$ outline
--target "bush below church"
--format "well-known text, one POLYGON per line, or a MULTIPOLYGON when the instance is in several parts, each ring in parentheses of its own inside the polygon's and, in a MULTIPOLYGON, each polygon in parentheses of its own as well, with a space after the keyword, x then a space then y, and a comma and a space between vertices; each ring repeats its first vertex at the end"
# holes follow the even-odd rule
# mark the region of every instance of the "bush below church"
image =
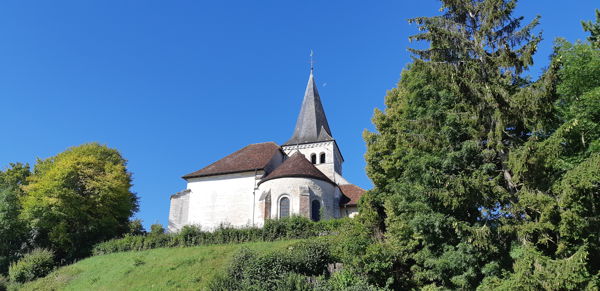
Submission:
POLYGON ((202 230, 197 226, 185 226, 179 233, 171 233, 151 232, 145 235, 128 235, 119 239, 115 239, 100 243, 94 246, 93 251, 93 255, 98 255, 128 251, 138 251, 166 247, 185 247, 215 244, 242 243, 247 242, 283 240, 284 239, 301 239, 332 234, 337 233, 348 220, 346 219, 338 219, 315 222, 303 217, 292 217, 288 218, 275 220, 268 220, 262 228, 255 227, 237 228, 230 226, 223 225, 211 232, 202 230))
POLYGON ((382 290, 369 284, 360 276, 348 270, 343 270, 330 275, 327 266, 337 261, 331 250, 331 239, 325 239, 317 238, 297 243, 284 250, 262 254, 244 248, 239 251, 231 262, 226 272, 215 278, 209 285, 209 290, 293 290, 297 291, 312 290, 334 291, 341 290, 382 290))

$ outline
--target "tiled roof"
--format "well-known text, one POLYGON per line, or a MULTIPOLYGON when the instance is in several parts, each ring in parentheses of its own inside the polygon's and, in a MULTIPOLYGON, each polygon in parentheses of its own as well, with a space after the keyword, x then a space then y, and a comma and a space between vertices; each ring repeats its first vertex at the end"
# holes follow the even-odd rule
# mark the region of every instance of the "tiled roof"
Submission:
POLYGON ((272 142, 267 142, 263 143, 251 144, 221 159, 206 167, 192 173, 187 174, 182 177, 184 179, 199 177, 225 174, 252 171, 256 169, 260 170, 265 168, 276 152, 281 150, 279 146, 272 142))
POLYGON ((296 152, 283 163, 259 182, 259 184, 269 180, 280 178, 291 177, 298 177, 313 178, 321 180, 335 184, 324 174, 318 169, 309 161, 308 161, 304 155, 299 152, 296 152))
POLYGON ((339 185, 340 188, 343 194, 341 199, 340 200, 340 205, 353 206, 357 205, 358 201, 362 195, 366 192, 365 190, 355 185, 351 184, 346 184, 348 185, 339 185))

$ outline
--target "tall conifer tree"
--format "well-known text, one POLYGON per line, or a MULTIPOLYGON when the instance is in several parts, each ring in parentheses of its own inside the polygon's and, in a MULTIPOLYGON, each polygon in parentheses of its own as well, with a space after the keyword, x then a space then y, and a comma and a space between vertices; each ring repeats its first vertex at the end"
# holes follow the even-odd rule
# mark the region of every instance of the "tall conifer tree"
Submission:
POLYGON ((368 173, 376 187, 364 197, 362 220, 383 231, 387 242, 399 257, 392 269, 396 288, 418 287, 474 288, 487 276, 494 276, 512 267, 508 251, 511 241, 511 230, 504 232, 505 216, 519 189, 508 164, 509 152, 527 141, 534 130, 543 131, 551 105, 546 99, 553 83, 549 81, 532 88, 522 74, 530 65, 541 36, 531 32, 538 23, 538 18, 522 26, 523 17, 512 17, 517 1, 495 0, 442 0, 442 16, 416 18, 409 21, 419 25, 420 32, 410 40, 430 42, 427 49, 409 49, 415 56, 413 64, 403 72, 399 87, 388 92, 385 112, 376 111, 373 120, 379 133, 364 133, 369 148, 366 155, 368 173))

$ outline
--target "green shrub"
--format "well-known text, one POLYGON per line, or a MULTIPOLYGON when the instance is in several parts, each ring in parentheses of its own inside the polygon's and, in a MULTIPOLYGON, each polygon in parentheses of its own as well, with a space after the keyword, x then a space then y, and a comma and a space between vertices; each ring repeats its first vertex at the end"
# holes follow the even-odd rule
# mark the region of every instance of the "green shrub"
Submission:
POLYGON ((300 291, 309 290, 340 291, 354 290, 358 291, 367 290, 385 290, 369 284, 366 278, 350 271, 345 269, 334 274, 328 279, 327 265, 334 262, 331 252, 331 244, 328 240, 321 238, 316 238, 307 241, 303 241, 292 245, 286 249, 261 255, 246 248, 242 248, 233 258, 226 273, 215 278, 209 283, 209 290, 295 290, 300 291))
POLYGON ((54 255, 52 251, 45 249, 34 249, 33 251, 25 255, 15 263, 11 264, 9 268, 9 276, 11 282, 15 282, 22 283, 30 281, 36 278, 44 276, 51 272, 54 266, 54 255))
POLYGON ((328 281, 327 280, 328 289, 332 291, 345 291, 354 290, 358 291, 369 290, 379 290, 377 287, 370 285, 364 277, 357 274, 346 269, 344 269, 332 275, 328 281))
POLYGON ((262 290, 273 290, 277 282, 290 272, 293 267, 286 253, 278 253, 274 252, 266 255, 256 257, 255 260, 247 261, 242 270, 243 278, 243 282, 253 286, 257 286, 262 290))
POLYGON ((8 289, 8 285, 9 283, 8 278, 1 274, 0 275, 0 291, 6 291, 8 289))
POLYGON ((300 239, 335 233, 340 229, 346 227, 348 220, 344 219, 314 222, 306 218, 296 216, 277 220, 267 220, 263 228, 253 227, 238 228, 228 225, 221 225, 211 232, 202 230, 197 226, 186 226, 178 233, 165 233, 161 225, 157 224, 153 225, 151 232, 145 235, 126 235, 122 238, 105 241, 94 246, 92 253, 98 255, 127 251, 138 251, 164 247, 184 247, 215 244, 237 243, 263 241, 271 241, 283 239, 300 239))
POLYGON ((288 249, 290 264, 294 272, 306 275, 311 275, 316 276, 325 274, 327 271, 327 264, 333 263, 333 257, 331 256, 330 245, 327 241, 321 240, 313 240, 297 243, 288 249))
POLYGON ((192 246, 196 245, 200 240, 201 235, 202 237, 202 232, 199 226, 191 225, 185 225, 181 230, 177 236, 178 241, 179 239, 178 245, 186 246, 192 246))
POLYGON ((282 278, 277 281, 273 290, 284 291, 309 291, 315 289, 313 285, 308 281, 308 277, 299 274, 293 273, 286 273, 282 278))
POLYGON ((164 227, 160 224, 152 224, 150 228, 150 234, 153 235, 158 235, 166 233, 164 227))
POLYGON ((316 239, 294 244, 287 249, 261 255, 244 248, 235 255, 227 271, 227 275, 218 278, 212 283, 216 290, 251 290, 305 290, 312 288, 308 281, 309 276, 316 276, 326 274, 328 264, 332 262, 328 244, 325 240, 316 239))
POLYGON ((215 291, 221 291, 240 290, 244 290, 249 288, 243 288, 241 282, 236 280, 229 276, 224 274, 220 274, 215 277, 209 282, 208 286, 208 290, 215 291))
POLYGON ((128 234, 133 235, 142 235, 146 234, 146 232, 142 224, 142 220, 138 219, 134 219, 136 220, 130 220, 129 225, 129 229, 128 234))
POLYGON ((293 239, 310 237, 318 235, 318 222, 313 222, 307 218, 296 216, 292 216, 292 217, 280 219, 271 219, 266 221, 263 228, 265 240, 273 240, 283 238, 293 239))

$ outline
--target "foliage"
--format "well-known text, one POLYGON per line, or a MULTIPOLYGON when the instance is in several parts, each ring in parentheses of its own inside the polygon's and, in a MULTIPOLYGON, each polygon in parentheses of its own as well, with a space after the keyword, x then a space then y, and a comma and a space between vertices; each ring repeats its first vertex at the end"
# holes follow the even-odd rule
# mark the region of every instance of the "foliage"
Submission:
POLYGON ((6 273, 10 262, 18 258, 20 251, 25 240, 25 228, 24 224, 18 217, 19 211, 20 209, 17 196, 14 190, 10 188, 0 188, 0 274, 6 273))
POLYGON ((165 233, 165 228, 160 224, 152 224, 150 228, 150 235, 160 235, 165 233))
POLYGON ((327 282, 328 290, 337 291, 348 291, 352 290, 361 291, 366 291, 377 290, 379 289, 369 284, 365 277, 356 274, 346 269, 340 271, 333 274, 327 282))
POLYGON ((590 33, 590 37, 589 35, 588 40, 595 48, 600 48, 600 9, 596 9, 595 11, 596 19, 595 23, 592 23, 592 21, 582 21, 582 25, 584 30, 590 33))
POLYGON ((51 272, 54 266, 54 254, 52 251, 45 249, 34 249, 33 251, 25 255, 15 263, 11 264, 9 270, 10 281, 15 282, 22 283, 30 281, 36 278, 44 276, 51 272))
POLYGON ((543 255, 533 248, 527 247, 518 247, 512 252, 515 260, 514 272, 510 274, 503 280, 493 277, 488 278, 480 288, 483 290, 585 290, 588 286, 589 290, 593 290, 593 283, 589 282, 589 274, 586 270, 586 259, 587 251, 581 249, 569 258, 553 260, 543 255))
POLYGON ((0 274, 0 291, 6 291, 8 288, 9 282, 8 278, 3 275, 0 274))
POLYGON ((476 1, 442 1, 442 16, 412 18, 421 30, 410 40, 430 42, 427 49, 409 49, 415 56, 414 61, 403 73, 397 88, 390 90, 386 96, 384 112, 376 110, 373 119, 377 133, 365 132, 367 171, 375 186, 361 201, 361 223, 371 230, 372 241, 368 246, 356 244, 355 258, 346 261, 376 284, 401 289, 421 288, 474 289, 484 281, 486 286, 511 286, 517 288, 577 289, 592 283, 591 274, 598 274, 600 221, 597 203, 600 184, 600 129, 599 51, 588 44, 571 44, 559 40, 550 65, 537 82, 531 82, 522 75, 530 65, 541 36, 533 33, 539 18, 526 25, 521 24, 523 18, 511 16, 517 1, 488 0, 476 1), (568 275, 558 273, 561 268, 572 270, 568 275), (511 256, 511 252, 526 252, 523 256, 511 256), (530 285, 519 278, 532 279, 530 285), (509 282, 522 282, 519 287, 509 282))
POLYGON ((138 219, 134 219, 136 220, 131 220, 129 223, 129 230, 127 234, 132 235, 142 235, 146 234, 146 230, 144 228, 142 224, 142 220, 138 219))
POLYGON ((513 227, 525 253, 522 259, 515 259, 513 274, 505 276, 505 281, 497 284, 510 286, 521 278, 530 278, 522 284, 552 289, 581 289, 594 281, 592 275, 600 273, 600 209, 597 204, 600 192, 600 51, 585 43, 572 44, 558 39, 553 60, 557 67, 557 100, 555 104, 559 121, 547 134, 533 138, 511 155, 510 160, 516 182, 520 185, 519 200, 514 203, 511 212, 516 219, 513 227), (570 270, 568 276, 563 270, 570 270), (532 264, 537 267, 528 269, 532 264))
POLYGON ((327 238, 327 240, 319 239, 306 240, 290 246, 286 249, 264 254, 260 254, 247 249, 241 249, 235 256, 226 273, 214 279, 210 285, 210 290, 329 290, 333 291, 342 290, 381 290, 369 284, 364 277, 350 270, 344 269, 330 275, 326 267, 336 260, 331 251, 333 245, 337 244, 333 238, 327 238))
POLYGON ((307 291, 314 290, 313 286, 310 283, 306 276, 301 275, 296 273, 288 273, 281 278, 281 279, 277 281, 273 290, 286 291, 307 291))
POLYGON ((227 288, 231 290, 253 289, 254 290, 285 290, 284 288, 291 288, 294 290, 307 290, 306 276, 316 276, 325 274, 327 271, 327 264, 332 262, 332 257, 329 251, 329 246, 327 242, 320 240, 312 240, 301 242, 291 246, 287 249, 261 255, 247 249, 242 249, 234 258, 229 268, 226 276, 218 279, 212 286, 213 290, 223 290, 227 288))
POLYGON ((18 218, 21 208, 19 199, 23 194, 21 187, 27 183, 27 178, 30 173, 28 165, 18 163, 14 164, 10 164, 10 167, 4 171, 0 171, 0 274, 4 274, 8 271, 9 263, 19 258, 19 257, 26 247, 27 233, 28 233, 25 222, 18 218))
POLYGON ((122 235, 129 230, 129 218, 138 208, 137 196, 130 191, 131 185, 131 175, 126 168, 126 162, 118 151, 96 143, 91 143, 71 148, 53 157, 43 160, 38 160, 33 173, 24 189, 26 193, 21 200, 23 209, 21 216, 35 232, 34 241, 36 245, 55 250, 59 258, 70 260, 88 255, 94 243, 122 235))
POLYGON ((138 251, 164 247, 185 247, 212 244, 221 244, 294 239, 306 238, 334 233, 349 221, 345 219, 335 220, 327 220, 314 222, 309 219, 301 217, 291 217, 275 220, 270 220, 266 222, 264 227, 260 228, 256 227, 236 228, 228 225, 223 225, 212 231, 202 231, 200 227, 191 225, 186 226, 178 233, 165 233, 158 231, 155 233, 151 232, 147 235, 125 235, 123 238, 115 239, 100 243, 94 246, 93 251, 93 255, 99 255, 117 252, 130 251, 138 251))

